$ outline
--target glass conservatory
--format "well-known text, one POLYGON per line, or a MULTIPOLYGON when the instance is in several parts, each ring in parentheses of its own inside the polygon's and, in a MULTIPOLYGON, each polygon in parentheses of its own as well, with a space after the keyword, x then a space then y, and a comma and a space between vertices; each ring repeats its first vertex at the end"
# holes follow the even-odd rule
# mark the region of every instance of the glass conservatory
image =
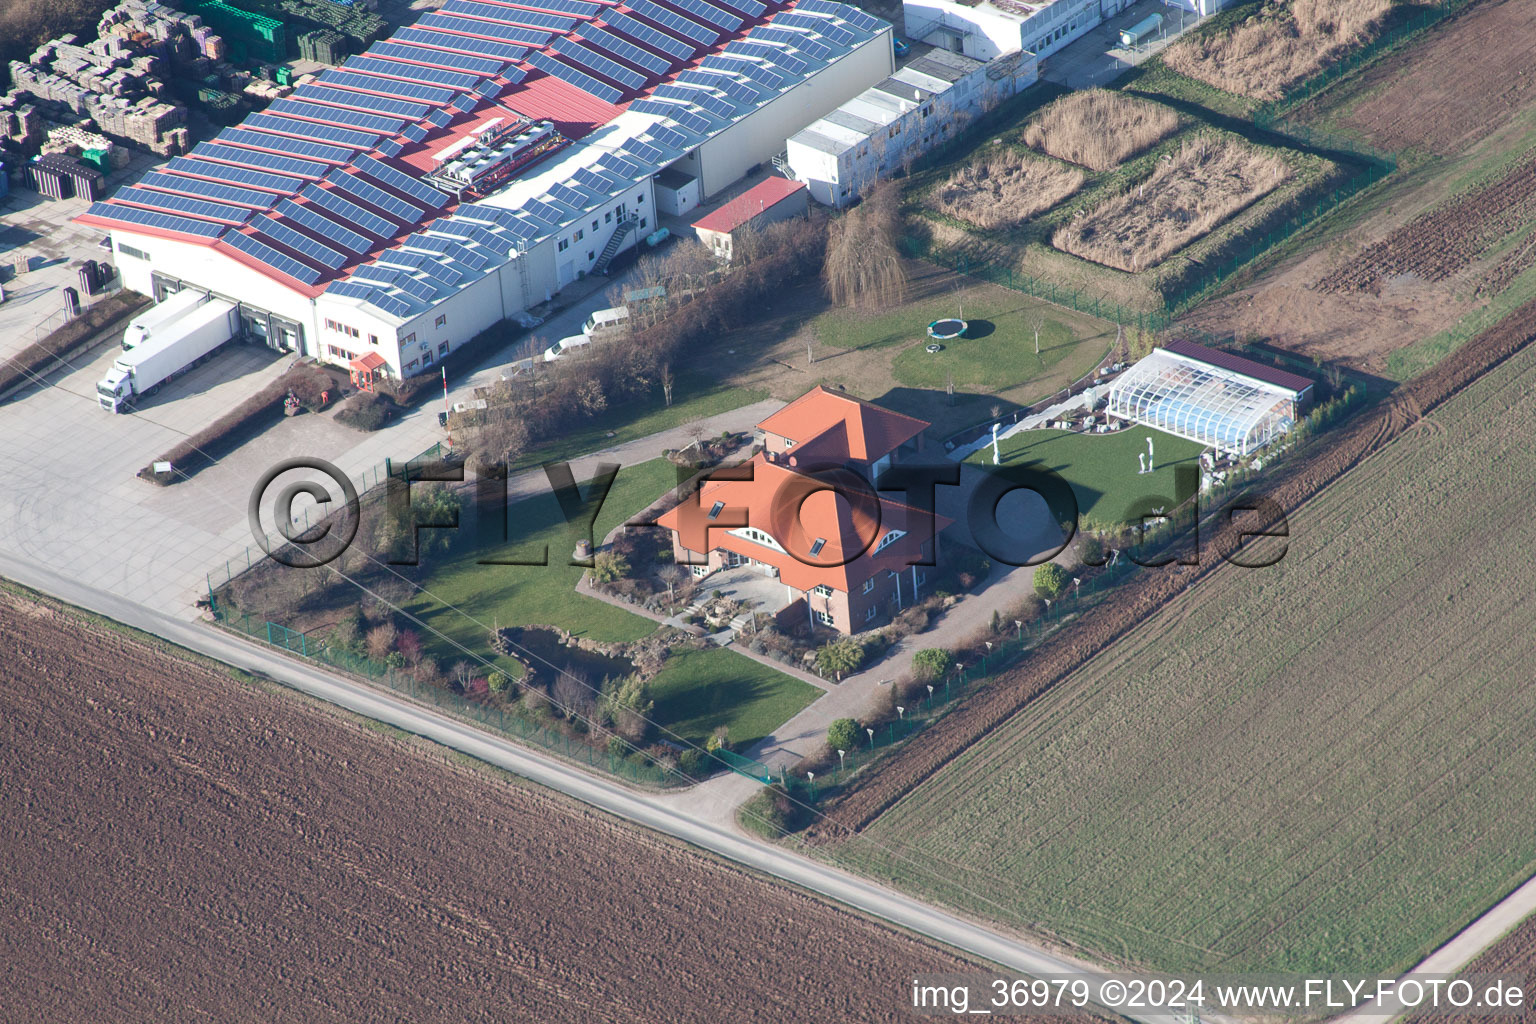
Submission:
POLYGON ((1292 427, 1296 412, 1296 393, 1165 349, 1157 349, 1125 371, 1111 387, 1108 403, 1109 415, 1150 426, 1222 451, 1246 457, 1292 427))

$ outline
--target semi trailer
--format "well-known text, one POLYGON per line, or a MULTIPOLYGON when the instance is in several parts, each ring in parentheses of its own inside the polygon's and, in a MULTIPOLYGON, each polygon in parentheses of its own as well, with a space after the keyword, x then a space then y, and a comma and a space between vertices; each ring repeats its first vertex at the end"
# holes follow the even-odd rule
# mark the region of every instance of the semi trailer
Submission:
POLYGON ((161 301, 133 318, 125 330, 121 345, 124 350, 130 350, 141 344, 159 330, 208 300, 208 294, 194 289, 184 289, 166 297, 161 301))
POLYGON ((235 336, 238 321, 237 306, 224 300, 210 300, 185 313, 142 343, 129 350, 116 360, 104 379, 98 385, 98 400, 103 409, 116 413, 125 412, 140 396, 151 393, 172 378, 208 357, 235 336))

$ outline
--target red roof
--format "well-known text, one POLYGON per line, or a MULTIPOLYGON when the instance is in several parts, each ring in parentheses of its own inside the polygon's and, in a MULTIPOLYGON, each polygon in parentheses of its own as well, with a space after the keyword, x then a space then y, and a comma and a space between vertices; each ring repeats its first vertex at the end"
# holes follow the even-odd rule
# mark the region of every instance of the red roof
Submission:
POLYGON ((367 372, 376 370, 386 365, 386 361, 379 353, 370 351, 349 361, 349 367, 355 370, 367 372))
POLYGON ((1210 365, 1268 383, 1299 394, 1314 385, 1314 380, 1228 352, 1185 341, 1173 341, 1162 347, 1169 352, 1206 363, 1210 365))
POLYGON ((705 554, 717 546, 777 567, 781 581, 803 592, 821 584, 848 593, 881 570, 898 571, 922 561, 922 544, 952 521, 901 503, 877 497, 870 484, 849 479, 845 487, 824 473, 813 478, 781 463, 769 463, 761 453, 741 468, 717 472, 695 496, 658 517, 657 523, 676 532, 679 542, 690 550, 705 554), (778 548, 730 532, 747 527, 771 536, 778 548), (708 516, 718 502, 722 507, 713 520, 708 516), (751 480, 723 477, 752 473, 751 480), (852 500, 830 488, 836 483, 852 500))
MULTIPOLYGON (((804 445, 837 428, 841 428, 841 439, 848 458, 872 463, 922 432, 929 424, 921 420, 818 386, 758 424, 758 428, 804 445)), ((817 455, 829 455, 833 453, 817 451, 817 455)), ((830 437, 823 443, 831 443, 834 439, 830 437)))
POLYGON ((724 233, 731 233, 791 196, 807 188, 806 183, 770 176, 746 192, 718 208, 693 224, 693 228, 724 233))

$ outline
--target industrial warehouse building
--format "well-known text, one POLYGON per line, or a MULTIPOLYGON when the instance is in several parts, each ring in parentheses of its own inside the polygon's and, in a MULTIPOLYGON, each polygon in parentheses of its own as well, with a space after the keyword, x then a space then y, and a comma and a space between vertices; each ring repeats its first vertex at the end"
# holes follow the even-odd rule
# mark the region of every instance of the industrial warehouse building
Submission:
POLYGON ((1173 342, 1150 353, 1123 373, 1110 388, 1107 414, 1153 427, 1233 455, 1247 456, 1288 431, 1294 423, 1299 409, 1311 400, 1314 381, 1235 355, 1187 342, 1173 342))
POLYGON ((823 204, 840 207, 855 201, 867 188, 962 131, 965 124, 1036 82, 1039 65, 1033 54, 1017 51, 986 63, 946 50, 934 49, 789 138, 786 148, 786 172, 809 186, 812 197, 823 204))
POLYGON ((157 298, 189 286, 239 302, 244 330, 274 346, 344 365, 372 354, 375 371, 391 376, 418 374, 477 333, 542 301, 585 274, 597 272, 656 227, 659 175, 704 202, 778 154, 791 134, 892 74, 891 26, 855 8, 828 0, 634 0, 608 5, 581 0, 449 1, 361 54, 92 207, 79 220, 109 230, 124 284, 157 298))
POLYGON ((1135 2, 1131 0, 985 0, 967 3, 960 0, 902 0, 906 30, 912 38, 983 61, 1020 50, 1030 51, 1040 60, 1056 52, 1135 2))

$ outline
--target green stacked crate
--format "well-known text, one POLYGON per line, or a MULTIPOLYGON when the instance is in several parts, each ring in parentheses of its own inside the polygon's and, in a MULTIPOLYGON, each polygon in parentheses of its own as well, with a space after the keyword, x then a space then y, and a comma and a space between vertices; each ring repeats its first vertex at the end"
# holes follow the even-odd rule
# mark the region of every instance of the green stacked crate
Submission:
POLYGON ((238 60, 250 59, 282 61, 287 60, 287 42, 283 23, 275 18, 236 7, 222 0, 185 0, 187 11, 198 14, 229 43, 233 57, 238 60))

